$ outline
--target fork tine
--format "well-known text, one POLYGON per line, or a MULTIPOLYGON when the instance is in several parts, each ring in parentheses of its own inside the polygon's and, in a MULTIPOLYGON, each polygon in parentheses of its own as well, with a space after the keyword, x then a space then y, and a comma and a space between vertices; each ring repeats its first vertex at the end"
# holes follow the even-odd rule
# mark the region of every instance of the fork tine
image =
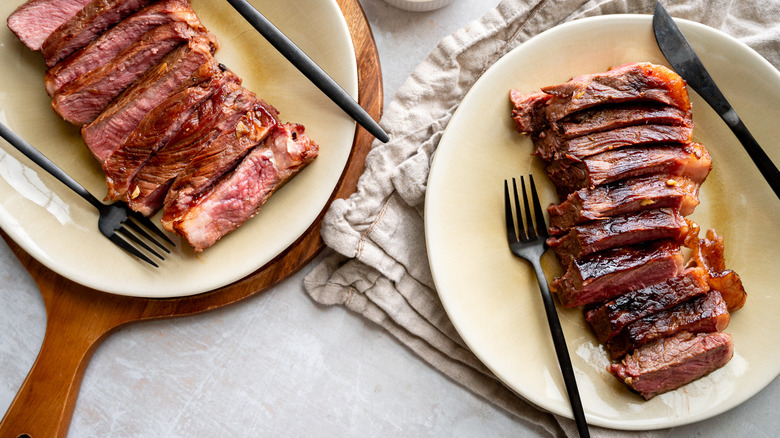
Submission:
POLYGON ((504 189, 505 211, 505 216, 507 233, 507 237, 510 243, 516 242, 518 239, 515 231, 514 218, 512 211, 508 185, 508 181, 504 179, 504 189))
POLYGON ((537 236, 533 222, 530 209, 524 178, 525 177, 521 176, 522 194, 523 196, 524 210, 526 221, 526 231, 529 240, 536 239, 537 236))
POLYGON ((159 265, 157 264, 144 254, 130 244, 117 234, 112 234, 109 238, 111 241, 124 250, 155 267, 159 268, 159 265))
POLYGON ((517 217, 516 219, 518 232, 520 242, 525 242, 529 240, 526 234, 526 230, 523 224, 521 211, 519 201, 517 186, 515 177, 512 180, 513 184, 514 204, 517 217))
POLYGON ((170 253, 170 250, 167 248, 148 233, 137 224, 131 220, 126 220, 123 224, 140 235, 143 238, 153 243, 167 253, 170 253))
POLYGON ((532 174, 529 174, 529 178, 530 182, 532 198, 534 206, 535 218, 536 223, 536 227, 538 235, 542 237, 547 238, 549 235, 543 210, 542 209, 532 174))
POLYGON ((152 223, 150 219, 135 211, 130 211, 129 214, 133 219, 160 237, 166 242, 174 247, 176 246, 174 242, 162 231, 156 226, 152 223))
POLYGON ((161 260, 164 260, 163 256, 158 253, 140 238, 134 234, 123 225, 115 231, 120 234, 142 248, 161 260))

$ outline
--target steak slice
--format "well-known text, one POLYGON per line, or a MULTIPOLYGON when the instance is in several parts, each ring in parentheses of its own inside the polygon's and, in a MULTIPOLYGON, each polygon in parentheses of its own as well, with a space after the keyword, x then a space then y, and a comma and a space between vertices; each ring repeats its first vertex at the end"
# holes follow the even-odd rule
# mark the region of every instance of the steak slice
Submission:
POLYGON ((121 94, 92 122, 82 127, 81 134, 87 146, 101 164, 113 153, 135 129, 144 115, 150 111, 167 97, 182 87, 197 69, 213 59, 211 52, 212 47, 208 41, 192 40, 170 53, 157 65, 149 70, 130 87, 121 94))
POLYGON ((7 24, 10 30, 29 48, 34 51, 40 51, 43 43, 49 35, 84 8, 92 0, 30 0, 17 8, 7 19, 7 24))
POLYGON ((659 283, 680 275, 683 271, 683 255, 679 245, 670 241, 656 241, 641 245, 614 248, 572 261, 563 275, 553 280, 552 285, 562 305, 568 307, 587 306, 604 302, 625 293, 659 283))
POLYGON ((264 140, 273 128, 279 123, 276 109, 258 98, 251 110, 242 115, 232 130, 223 133, 209 144, 209 148, 203 148, 176 178, 172 184, 166 196, 163 213, 162 224, 168 231, 175 232, 173 226, 194 204, 198 202, 198 198, 219 180, 224 175, 232 170, 247 154, 252 149, 264 140))
POLYGON ((725 263, 723 238, 712 229, 707 230, 705 239, 699 239, 699 226, 691 222, 691 229, 684 244, 693 251, 689 262, 689 266, 698 266, 706 269, 709 275, 708 282, 711 289, 719 291, 725 300, 730 311, 739 309, 745 304, 747 295, 739 275, 732 270, 726 268, 725 263))
POLYGON ((188 86, 169 96, 144 116, 132 133, 103 163, 108 191, 105 201, 113 201, 124 199, 131 181, 139 168, 147 162, 151 156, 174 136, 197 109, 199 105, 211 96, 224 83, 218 62, 212 59, 196 71, 188 82, 197 84, 188 86))
POLYGON ((733 343, 731 335, 721 332, 692 334, 688 332, 680 332, 674 336, 662 339, 639 348, 632 354, 626 357, 619 363, 608 365, 607 370, 618 379, 647 400, 665 392, 673 390, 696 380, 725 365, 733 357, 733 343))
POLYGON ((93 0, 49 35, 42 44, 41 51, 47 66, 51 67, 88 44, 106 30, 147 5, 154 0, 93 0))
POLYGON ((553 122, 576 112, 602 104, 641 101, 656 102, 677 107, 684 111, 690 111, 690 104, 685 81, 674 72, 666 67, 648 63, 633 63, 622 65, 603 73, 582 75, 562 84, 544 87, 541 91, 554 96, 546 107, 547 120, 553 122))
POLYGON ((53 98, 52 107, 63 119, 75 125, 82 126, 92 121, 122 92, 179 45, 193 38, 198 32, 185 23, 177 22, 158 27, 147 33, 139 40, 128 47, 108 63, 79 77, 62 88, 53 98))
POLYGON ((630 102, 626 104, 605 105, 575 113, 559 121, 555 125, 556 131, 564 140, 598 132, 638 125, 666 125, 692 127, 692 113, 672 106, 655 104, 650 102, 630 102))
POLYGON ((545 108, 552 96, 546 93, 541 92, 526 94, 514 89, 510 91, 510 100, 513 107, 512 114, 512 118, 515 124, 515 128, 518 132, 525 133, 535 133, 540 132, 548 128, 548 125, 546 117, 545 108))
POLYGON ((45 84, 48 94, 52 96, 64 86, 79 77, 104 65, 148 32, 159 26, 175 22, 187 23, 193 28, 205 33, 207 31, 201 23, 190 6, 188 0, 163 0, 139 11, 108 30, 75 54, 58 63, 48 70, 45 77, 45 84))
POLYGON ((637 244, 648 241, 665 239, 682 243, 688 234, 689 228, 687 221, 675 209, 665 208, 648 210, 611 217, 600 220, 588 222, 571 228, 568 233, 560 237, 550 237, 547 241, 548 245, 553 249, 562 266, 567 267, 572 260, 584 257, 593 253, 616 247, 637 244))
POLYGON ((608 151, 579 160, 568 157, 563 157, 550 163, 547 167, 548 176, 555 186, 559 195, 564 196, 576 190, 614 182, 623 179, 657 173, 687 177, 699 183, 703 182, 710 172, 712 160, 705 147, 697 143, 688 143, 681 147, 664 145, 644 146, 631 147, 608 151))
POLYGON ((551 130, 545 131, 534 137, 535 153, 548 162, 567 158, 571 159, 582 160, 593 155, 629 146, 649 145, 659 143, 683 145, 689 143, 692 137, 692 127, 688 126, 653 125, 638 125, 619 128, 608 131, 594 133, 570 139, 563 139, 551 130))
POLYGON ((226 74, 222 76, 225 82, 217 92, 199 106, 197 110, 185 123, 176 135, 151 158, 136 174, 129 187, 127 201, 131 208, 149 217, 162 207, 168 190, 175 179, 199 152, 221 134, 234 128, 238 121, 251 107, 256 101, 256 96, 240 86, 240 78, 234 74, 226 74))
POLYGON ((605 344, 613 360, 618 360, 639 346, 655 340, 667 337, 681 331, 686 331, 692 333, 705 333, 723 331, 728 325, 730 317, 726 304, 719 292, 712 290, 705 295, 677 305, 672 308, 644 317, 628 325, 622 332, 611 339, 605 344))
POLYGON ((202 195, 195 204, 174 222, 174 228, 177 233, 185 237, 196 252, 202 251, 255 215, 273 193, 308 164, 315 159, 318 153, 318 146, 305 135, 303 126, 295 124, 276 125, 265 141, 249 153, 232 172, 223 177, 212 189, 202 195))
POLYGON ((661 311, 665 310, 696 297, 704 295, 710 290, 707 281, 707 272, 701 268, 689 268, 680 276, 672 278, 664 282, 653 285, 624 294, 598 307, 586 310, 585 317, 599 342, 603 343, 608 341, 618 334, 628 325, 640 319, 661 311))
POLYGON ((550 232, 554 235, 562 234, 574 226, 589 221, 644 210, 659 208, 677 208, 683 216, 691 214, 698 202, 699 183, 686 177, 659 174, 623 180, 613 183, 596 187, 592 190, 581 189, 571 193, 562 204, 548 206, 550 218, 550 232))

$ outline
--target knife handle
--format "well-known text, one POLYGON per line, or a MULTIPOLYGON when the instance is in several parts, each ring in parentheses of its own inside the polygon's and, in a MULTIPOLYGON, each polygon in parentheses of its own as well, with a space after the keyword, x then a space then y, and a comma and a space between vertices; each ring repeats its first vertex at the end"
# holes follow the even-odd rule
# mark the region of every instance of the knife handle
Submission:
POLYGON ((774 192, 780 200, 780 171, 774 164, 757 142, 734 110, 735 109, 731 108, 721 115, 723 119, 731 129, 774 192))

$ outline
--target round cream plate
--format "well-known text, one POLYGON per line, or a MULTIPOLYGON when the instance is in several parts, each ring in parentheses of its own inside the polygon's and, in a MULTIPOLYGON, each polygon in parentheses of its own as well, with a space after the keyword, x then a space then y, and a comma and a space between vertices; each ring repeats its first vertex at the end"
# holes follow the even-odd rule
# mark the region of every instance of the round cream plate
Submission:
MULTIPOLYGON (((24 157, 4 141, 0 142, 0 227, 26 251, 49 268, 74 281, 103 291, 126 295, 158 298, 184 296, 212 290, 238 280, 262 267, 296 241, 316 219, 326 204, 346 165, 353 142, 355 123, 266 42, 226 1, 192 0, 192 6, 207 28, 216 35, 221 45, 215 57, 243 79, 243 85, 277 108, 283 121, 304 124, 307 133, 320 147, 319 158, 272 196, 255 217, 200 254, 195 254, 184 240, 176 239, 176 250, 156 269, 128 255, 104 238, 97 228, 97 210, 24 157)), ((0 121, 32 144, 100 199, 106 192, 104 174, 81 140, 78 129, 59 119, 50 107, 50 100, 44 89, 45 66, 39 54, 30 51, 4 26, 0 26, 0 121)), ((332 0, 301 0, 290 2, 251 0, 252 4, 306 52, 352 96, 357 98, 357 66, 349 31, 337 3, 332 0)), ((15 0, 0 4, 0 15, 5 18, 23 1, 15 0)))
MULTIPOLYGON (((576 75, 601 72, 627 62, 666 63, 653 38, 650 16, 621 15, 584 19, 562 25, 531 39, 505 56, 483 75, 461 103, 438 147, 429 179, 425 211, 428 251, 436 286, 447 312, 469 347, 507 386, 538 407, 572 418, 534 275, 529 263, 512 256, 507 245, 504 222, 503 179, 534 173, 544 204, 557 200, 539 160, 531 155, 531 141, 514 131, 508 94, 512 87, 531 93, 543 86, 564 82, 576 75)), ((780 318, 775 314, 780 307, 776 275, 780 254, 780 234, 776 230, 780 213, 780 203, 727 127, 693 91, 694 137, 708 148, 713 159, 713 170, 699 192, 701 203, 691 217, 705 230, 712 227, 725 237, 727 266, 740 274, 749 296, 744 309, 734 312, 726 332, 733 334, 736 355, 725 367, 689 385, 646 401, 626 388, 605 370, 609 362, 604 350, 593 337, 579 309, 558 308, 588 420, 593 425, 632 430, 661 428, 694 422, 722 413, 756 394, 780 373, 780 318)), ((718 31, 693 22, 680 21, 682 29, 720 87, 775 163, 780 163, 780 108, 780 73, 750 48, 718 31)), ((543 262, 550 282, 561 270, 550 251, 543 262)))

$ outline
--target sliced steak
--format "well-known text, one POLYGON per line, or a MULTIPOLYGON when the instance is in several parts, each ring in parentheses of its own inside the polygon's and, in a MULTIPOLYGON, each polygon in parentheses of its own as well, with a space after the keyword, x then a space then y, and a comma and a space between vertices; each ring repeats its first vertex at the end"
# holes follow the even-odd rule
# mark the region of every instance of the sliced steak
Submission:
POLYGON ((696 143, 688 143, 681 147, 679 145, 671 146, 663 145, 622 148, 608 151, 579 160, 566 156, 547 165, 548 176, 556 187, 558 194, 564 196, 573 191, 583 188, 592 188, 598 185, 611 183, 622 179, 659 173, 686 177, 701 184, 709 174, 712 162, 711 157, 703 145, 696 143))
POLYGON ((512 114, 512 118, 515 124, 515 128, 518 132, 525 133, 536 133, 547 129, 548 127, 545 110, 546 105, 552 97, 551 95, 541 92, 526 94, 514 89, 510 91, 510 100, 513 107, 512 114))
POLYGON ((196 252, 202 251, 255 215, 273 193, 317 156, 319 147, 305 135, 303 126, 295 124, 286 124, 275 126, 265 142, 250 152, 239 164, 234 171, 224 177, 210 190, 202 195, 195 204, 180 218, 173 223, 175 231, 185 237, 196 252))
POLYGON ((235 74, 227 74, 222 76, 226 83, 209 99, 199 106, 197 110, 185 123, 176 135, 151 158, 136 174, 129 187, 127 201, 131 208, 147 216, 151 215, 162 207, 167 193, 174 180, 200 151, 220 135, 234 128, 240 118, 249 110, 256 101, 257 96, 240 86, 240 80, 235 74))
POLYGON ((200 22, 190 6, 188 0, 163 0, 139 11, 108 30, 72 56, 58 63, 48 70, 45 77, 45 84, 48 94, 52 96, 64 86, 79 77, 106 64, 128 47, 133 44, 148 32, 159 26, 175 22, 183 22, 204 33, 208 31, 200 22))
POLYGON ((555 123, 556 132, 564 139, 579 137, 584 135, 637 125, 666 125, 692 127, 692 121, 691 112, 667 105, 661 105, 648 102, 630 102, 626 104, 608 105, 600 106, 573 114, 555 123))
POLYGON ((561 234, 567 231, 573 226, 589 221, 644 210, 660 208, 677 208, 683 216, 689 215, 699 203, 698 198, 699 183, 686 177, 659 174, 628 179, 597 187, 592 190, 581 189, 568 195, 567 200, 560 204, 548 207, 550 218, 550 232, 554 235, 561 234))
POLYGON ((680 332, 674 336, 656 341, 640 348, 617 364, 610 364, 606 369, 619 380, 648 400, 657 395, 679 388, 704 376, 728 363, 733 355, 733 343, 731 335, 722 332, 694 334, 687 332, 680 332))
POLYGON ((692 333, 705 333, 723 331, 728 325, 730 317, 726 304, 719 292, 712 290, 705 295, 677 305, 671 308, 642 318, 630 324, 619 334, 611 339, 605 344, 613 360, 620 359, 639 346, 655 340, 667 337, 681 331, 686 331, 692 333))
POLYGON ((94 120, 117 96, 178 46, 194 37, 198 32, 185 23, 177 22, 157 27, 129 46, 108 63, 79 77, 66 85, 53 96, 52 108, 65 120, 75 125, 82 126, 94 120))
POLYGON ((211 53, 212 48, 208 41, 192 40, 170 53, 156 66, 150 69, 130 87, 119 96, 92 122, 84 126, 81 130, 83 139, 94 156, 102 163, 113 153, 135 129, 145 114, 149 112, 167 97, 186 84, 186 82, 198 68, 213 60, 211 53))
POLYGON ((75 15, 92 0, 30 0, 17 8, 7 19, 7 24, 10 30, 29 48, 34 51, 40 51, 43 43, 49 35, 75 15))
POLYGON ((631 245, 654 240, 664 239, 682 243, 688 234, 689 228, 687 221, 675 209, 666 208, 648 210, 611 217, 589 222, 571 228, 568 233, 560 237, 550 237, 546 243, 554 250, 563 268, 567 267, 572 260, 600 251, 621 246, 631 245))
POLYGON ((585 316, 599 342, 603 343, 608 341, 617 335, 628 325, 650 315, 660 312, 697 297, 705 295, 709 290, 706 271, 701 268, 689 268, 680 276, 670 279, 665 282, 659 283, 621 295, 614 299, 598 307, 587 310, 585 316))
POLYGON ((188 82, 195 82, 196 85, 186 87, 168 97, 144 116, 132 133, 103 163, 108 189, 106 201, 116 201, 125 198, 129 185, 140 167, 144 165, 156 151, 165 145, 178 131, 203 102, 216 92, 224 82, 222 72, 215 60, 205 64, 195 72, 188 82))
POLYGON ((625 293, 659 283, 680 275, 683 271, 683 255, 679 245, 669 241, 658 241, 640 245, 609 249, 571 262, 564 275, 553 280, 552 286, 562 304, 566 307, 588 306, 604 302, 625 293))
POLYGON ((273 127, 279 123, 277 116, 278 112, 268 104, 259 99, 254 104, 252 109, 243 115, 232 130, 223 133, 211 142, 208 148, 201 149, 193 159, 177 177, 172 184, 166 196, 163 213, 162 224, 168 230, 174 233, 174 223, 180 220, 181 216, 191 209, 199 197, 219 180, 224 175, 229 172, 256 146, 265 139, 273 127))
POLYGON ((576 112, 602 104, 641 101, 657 102, 679 108, 685 111, 690 111, 690 103, 685 82, 673 71, 663 66, 647 63, 623 64, 604 73, 582 75, 563 84, 543 87, 541 91, 554 96, 546 107, 546 114, 548 121, 556 121, 576 112))
POLYGON ((88 44, 106 30, 155 0, 93 0, 59 27, 46 38, 42 45, 41 51, 47 66, 51 67, 88 44))
POLYGON ((739 275, 732 270, 726 268, 725 262, 723 238, 712 229, 708 230, 704 239, 699 238, 699 226, 691 222, 691 230, 685 242, 686 246, 692 250, 689 266, 698 266, 707 270, 709 276, 708 281, 710 288, 721 293, 730 311, 741 309, 746 301, 747 295, 739 275))
POLYGON ((580 160, 594 155, 624 147, 656 144, 661 143, 670 145, 675 144, 681 146, 690 142, 692 137, 692 127, 686 126, 654 125, 639 125, 620 128, 608 131, 594 133, 571 139, 563 139, 551 130, 545 131, 533 138, 537 156, 548 162, 566 158, 580 160))

